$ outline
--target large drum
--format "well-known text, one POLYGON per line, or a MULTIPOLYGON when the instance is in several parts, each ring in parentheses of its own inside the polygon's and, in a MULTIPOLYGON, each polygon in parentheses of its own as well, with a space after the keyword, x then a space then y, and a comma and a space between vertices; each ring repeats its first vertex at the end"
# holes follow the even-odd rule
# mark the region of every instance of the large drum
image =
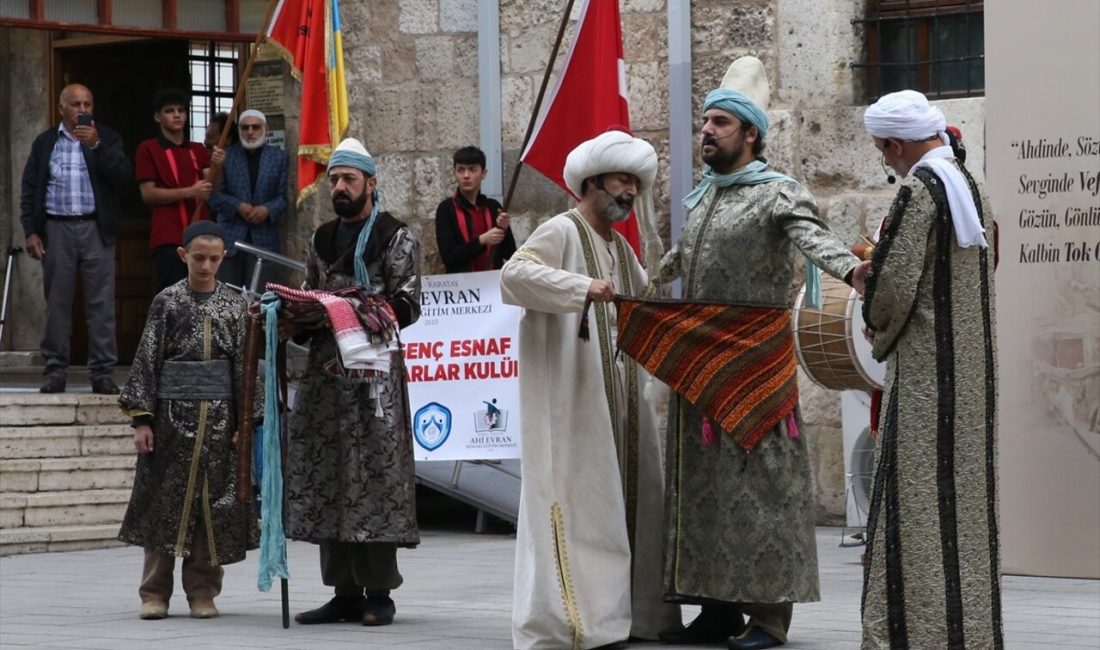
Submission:
POLYGON ((837 390, 857 389, 861 390, 882 389, 886 367, 873 359, 870 344, 863 335, 862 300, 856 291, 838 279, 822 274, 821 283, 822 303, 818 309, 805 306, 805 286, 800 290, 795 303, 792 325, 795 330, 795 344, 799 364, 814 382, 826 388, 837 390))

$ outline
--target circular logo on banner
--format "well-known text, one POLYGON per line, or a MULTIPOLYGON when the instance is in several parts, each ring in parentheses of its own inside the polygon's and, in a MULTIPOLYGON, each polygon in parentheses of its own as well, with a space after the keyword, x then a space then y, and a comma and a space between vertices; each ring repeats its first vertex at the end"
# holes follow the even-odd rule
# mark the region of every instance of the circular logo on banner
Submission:
POLYGON ((451 411, 440 403, 430 402, 415 412, 413 426, 416 443, 428 451, 434 451, 444 444, 450 433, 452 421, 451 411))

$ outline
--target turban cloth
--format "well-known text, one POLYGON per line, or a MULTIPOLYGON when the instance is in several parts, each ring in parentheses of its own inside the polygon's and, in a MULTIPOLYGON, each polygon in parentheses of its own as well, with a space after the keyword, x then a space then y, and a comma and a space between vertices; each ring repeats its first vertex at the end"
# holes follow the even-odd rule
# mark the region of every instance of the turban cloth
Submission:
POLYGON ((940 109, 931 105, 923 94, 909 89, 885 95, 864 112, 864 124, 867 131, 872 137, 884 139, 897 139, 905 141, 922 141, 938 134, 946 145, 946 120, 940 109))
POLYGON ((909 89, 885 95, 864 112, 864 126, 872 137, 908 141, 923 141, 937 135, 944 145, 927 152, 909 171, 925 166, 943 181, 958 246, 965 248, 973 246, 987 247, 987 242, 972 192, 969 183, 953 162, 954 154, 948 144, 946 119, 940 109, 931 105, 923 94, 909 89))
POLYGON ((354 138, 345 138, 336 148, 330 156, 326 171, 331 171, 334 167, 343 166, 351 167, 363 171, 366 176, 376 176, 376 164, 374 159, 367 151, 362 143, 354 138))
POLYGON ((755 104, 739 91, 725 88, 719 88, 710 92, 705 99, 703 107, 703 112, 713 109, 718 109, 732 114, 743 122, 753 125, 758 129, 761 139, 765 136, 768 125, 766 114, 755 104))
POLYGON ((563 176, 570 191, 577 197, 581 197, 581 186, 586 179, 608 173, 630 173, 640 180, 639 194, 644 193, 650 189, 656 178, 658 163, 657 155, 653 147, 647 142, 621 131, 608 131, 579 145, 567 156, 563 176))

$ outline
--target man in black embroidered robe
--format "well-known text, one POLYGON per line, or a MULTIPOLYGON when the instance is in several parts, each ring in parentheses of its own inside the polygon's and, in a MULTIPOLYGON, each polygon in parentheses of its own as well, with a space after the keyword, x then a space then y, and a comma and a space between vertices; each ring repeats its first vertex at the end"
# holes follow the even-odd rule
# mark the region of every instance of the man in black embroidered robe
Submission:
MULTIPOLYGON (((308 364, 288 425, 286 481, 286 536, 319 544, 323 584, 334 587, 335 596, 322 607, 297 614, 296 621, 302 624, 360 621, 365 625, 391 624, 396 610, 389 592, 403 584, 396 557, 397 547, 414 547, 420 542, 415 510, 414 466, 405 367, 400 352, 393 352, 390 373, 380 391, 372 395, 372 384, 349 381, 326 372, 324 365, 339 354, 332 330, 321 329, 299 332, 296 340, 310 342, 308 364)), ((420 312, 419 242, 407 226, 388 213, 379 211, 375 162, 359 141, 348 137, 334 152, 327 167, 336 218, 317 228, 307 249, 305 289, 336 290, 358 284, 386 298, 402 328, 416 321, 420 312)))

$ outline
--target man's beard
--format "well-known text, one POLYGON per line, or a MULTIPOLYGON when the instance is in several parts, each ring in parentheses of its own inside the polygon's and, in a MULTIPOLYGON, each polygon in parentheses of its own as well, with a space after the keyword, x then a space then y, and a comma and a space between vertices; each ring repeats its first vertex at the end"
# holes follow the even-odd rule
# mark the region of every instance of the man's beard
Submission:
POLYGON ((707 136, 701 144, 705 145, 709 144, 715 146, 710 154, 702 153, 702 161, 719 173, 727 173, 732 171, 737 162, 743 154, 746 146, 743 141, 739 143, 731 150, 727 151, 722 149, 717 139, 712 136, 707 136))
POLYGON ((255 150, 261 148, 264 144, 265 140, 262 136, 255 141, 251 143, 243 138, 239 141, 242 147, 247 150, 255 150))
POLYGON ((617 222, 622 221, 628 218, 633 208, 634 197, 626 194, 621 194, 617 196, 611 195, 612 200, 603 211, 603 216, 613 222, 617 222))
POLYGON ((353 200, 347 193, 342 192, 337 194, 332 197, 333 208, 335 212, 339 217, 344 218, 355 217, 362 213, 366 205, 367 195, 365 190, 359 197, 353 200))

